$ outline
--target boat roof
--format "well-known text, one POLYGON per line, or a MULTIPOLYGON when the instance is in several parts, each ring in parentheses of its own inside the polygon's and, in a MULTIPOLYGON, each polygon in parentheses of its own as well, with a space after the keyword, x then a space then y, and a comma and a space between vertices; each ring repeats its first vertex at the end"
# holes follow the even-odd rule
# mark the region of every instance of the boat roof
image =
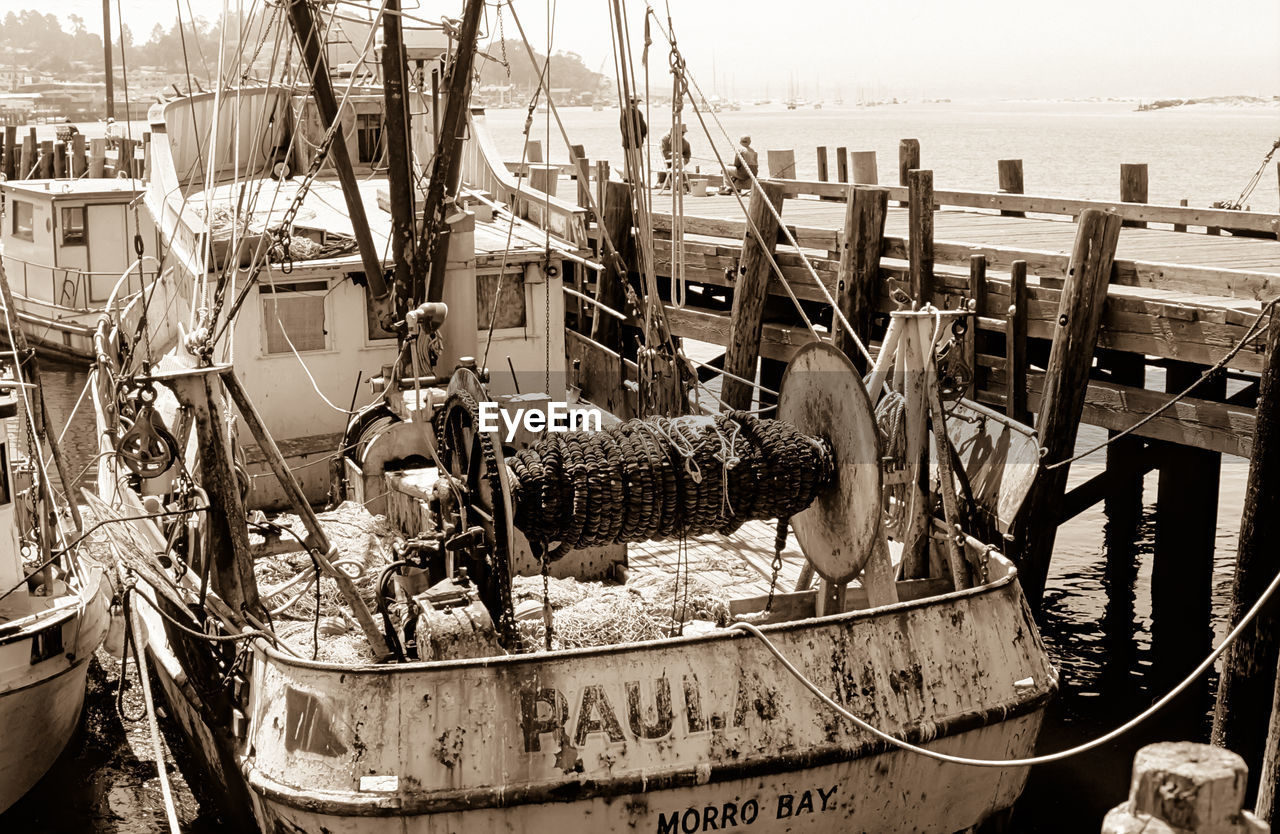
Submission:
MULTIPOLYGON (((530 224, 518 220, 512 226, 510 214, 493 212, 482 205, 476 208, 475 254, 478 261, 505 259, 510 264, 543 259, 547 248, 546 232, 530 224)), ((320 229, 341 235, 354 236, 354 226, 349 216, 340 184, 335 177, 315 178, 304 196, 293 220, 294 229, 320 229)), ((300 190, 303 178, 295 177, 287 180, 264 179, 255 199, 245 198, 253 213, 250 223, 251 232, 258 232, 278 226, 300 190)), ((183 219, 192 230, 202 229, 206 215, 231 217, 229 212, 238 202, 243 183, 221 183, 209 189, 194 188, 182 209, 183 219)), ((386 176, 360 179, 358 185, 374 244, 387 262, 390 258, 391 215, 379 198, 379 191, 386 192, 388 185, 386 176)), ((565 249, 564 242, 553 236, 554 248, 565 249)), ((359 261, 357 252, 340 259, 359 261)), ((464 203, 469 192, 464 189, 464 203)), ((181 198, 172 195, 171 202, 181 198)))
POLYGON ((86 178, 72 179, 44 179, 10 180, 0 184, 4 190, 17 194, 54 198, 65 197, 90 197, 122 195, 132 197, 144 191, 146 186, 144 180, 125 178, 86 178))

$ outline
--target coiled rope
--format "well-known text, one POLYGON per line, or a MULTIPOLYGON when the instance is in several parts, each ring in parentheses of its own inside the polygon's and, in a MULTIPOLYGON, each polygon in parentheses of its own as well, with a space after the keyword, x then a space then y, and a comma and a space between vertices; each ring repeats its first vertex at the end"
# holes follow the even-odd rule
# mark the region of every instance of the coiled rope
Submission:
POLYGON ((788 423, 735 411, 713 416, 654 417, 631 420, 597 432, 575 431, 553 433, 509 459, 515 525, 532 541, 561 544, 561 552, 580 547, 732 532, 749 519, 787 518, 807 508, 834 472, 833 454, 827 442, 804 434, 788 423))

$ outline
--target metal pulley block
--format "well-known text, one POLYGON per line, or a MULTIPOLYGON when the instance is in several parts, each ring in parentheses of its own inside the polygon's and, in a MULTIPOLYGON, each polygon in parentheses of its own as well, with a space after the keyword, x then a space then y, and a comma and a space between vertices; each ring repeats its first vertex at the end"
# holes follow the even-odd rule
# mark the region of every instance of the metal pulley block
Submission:
POLYGON ((130 470, 143 479, 151 479, 161 476, 174 464, 181 452, 177 441, 154 409, 153 404, 156 398, 156 391, 149 385, 145 385, 137 391, 137 405, 133 423, 119 439, 116 444, 116 452, 130 470))

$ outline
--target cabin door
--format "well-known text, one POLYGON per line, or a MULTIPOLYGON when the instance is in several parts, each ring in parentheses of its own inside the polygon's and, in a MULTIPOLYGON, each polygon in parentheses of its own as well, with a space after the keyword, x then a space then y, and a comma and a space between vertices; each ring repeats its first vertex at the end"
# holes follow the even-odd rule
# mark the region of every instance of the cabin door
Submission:
MULTIPOLYGON (((134 260, 133 237, 137 230, 133 215, 125 205, 88 205, 86 219, 88 247, 88 267, 90 271, 90 301, 99 304, 104 303, 121 275, 134 260)), ((140 290, 139 280, 136 275, 129 279, 127 287, 122 287, 122 295, 140 290)))

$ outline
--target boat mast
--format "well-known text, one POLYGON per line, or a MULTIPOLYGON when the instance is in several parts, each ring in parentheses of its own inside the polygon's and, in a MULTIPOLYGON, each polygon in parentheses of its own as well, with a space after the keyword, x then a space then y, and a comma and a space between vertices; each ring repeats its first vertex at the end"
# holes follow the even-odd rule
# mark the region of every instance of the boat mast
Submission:
MULTIPOLYGON (((388 187, 392 220, 391 247, 394 262, 393 283, 398 299, 408 300, 414 245, 414 179, 411 164, 411 134, 409 126, 406 66, 400 0, 387 0, 383 18, 384 32, 381 60, 382 65, 388 170, 388 187)), ((408 305, 398 305, 396 318, 402 320, 408 309, 408 305)))
POLYGON ((339 117, 338 107, 328 69, 320 31, 308 0, 288 0, 289 18, 311 81, 313 94, 322 124, 333 127, 336 134, 328 149, 342 189, 371 294, 383 306, 388 290, 380 258, 375 248, 339 117))
POLYGON ((422 299, 423 282, 427 282, 426 301, 438 302, 442 299, 450 228, 445 221, 446 202, 452 202, 456 196, 461 172, 461 147, 464 137, 479 23, 485 5, 484 0, 467 0, 454 52, 445 80, 447 98, 444 115, 439 124, 440 128, 423 212, 423 225, 414 256, 413 271, 413 299, 422 299))
POLYGON ((106 118, 114 118, 114 86, 111 29, 110 0, 103 0, 102 4, 103 22, 103 39, 105 74, 106 118))

